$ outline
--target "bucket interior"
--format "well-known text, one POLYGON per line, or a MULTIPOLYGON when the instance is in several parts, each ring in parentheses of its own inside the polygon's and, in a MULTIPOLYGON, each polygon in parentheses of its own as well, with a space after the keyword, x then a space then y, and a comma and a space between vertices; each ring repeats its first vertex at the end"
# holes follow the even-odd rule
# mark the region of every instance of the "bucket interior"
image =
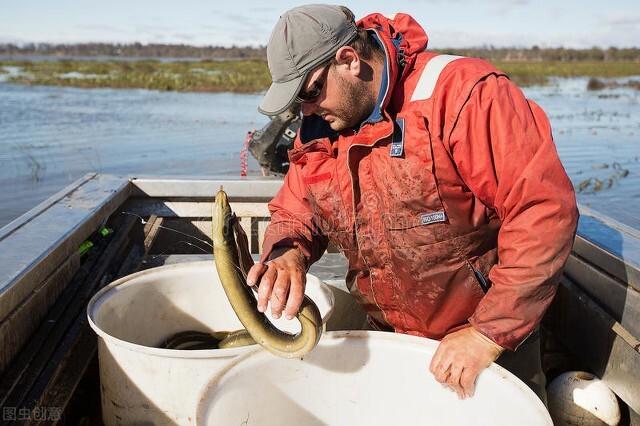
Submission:
POLYGON ((507 371, 495 365, 484 371, 479 378, 475 395, 472 399, 459 400, 454 392, 443 388, 427 369, 437 343, 426 339, 389 333, 356 331, 358 332, 332 332, 324 334, 317 348, 303 359, 279 359, 261 351, 241 358, 230 368, 213 379, 202 397, 198 412, 198 425, 257 424, 266 426, 287 424, 306 425, 348 424, 369 425, 405 424, 464 425, 552 425, 551 421, 544 406, 534 393, 507 371))
MULTIPOLYGON (((89 306, 89 314, 96 327, 108 336, 134 344, 150 347, 156 347, 168 337, 182 331, 191 330, 204 332, 219 331, 233 331, 243 328, 232 308, 221 285, 213 262, 193 262, 156 268, 131 275, 115 282, 96 295, 89 306)), ((316 304, 325 323, 333 307, 333 297, 331 291, 314 276, 308 275, 306 293, 316 304)), ((267 315, 271 322, 280 329, 292 333, 300 332, 300 323, 296 320, 274 319, 267 315)))

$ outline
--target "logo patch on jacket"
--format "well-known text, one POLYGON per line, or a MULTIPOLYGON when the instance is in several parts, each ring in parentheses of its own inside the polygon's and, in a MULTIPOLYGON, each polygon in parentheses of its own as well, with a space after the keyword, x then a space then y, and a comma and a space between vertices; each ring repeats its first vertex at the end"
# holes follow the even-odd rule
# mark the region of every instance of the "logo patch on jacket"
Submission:
POLYGON ((434 223, 445 222, 446 220, 446 215, 444 211, 438 211, 440 212, 428 213, 423 214, 420 216, 421 224, 422 225, 428 225, 434 223))
POLYGON ((390 151, 390 157, 402 157, 404 153, 404 118, 398 118, 395 120, 394 131, 392 137, 392 141, 390 151))

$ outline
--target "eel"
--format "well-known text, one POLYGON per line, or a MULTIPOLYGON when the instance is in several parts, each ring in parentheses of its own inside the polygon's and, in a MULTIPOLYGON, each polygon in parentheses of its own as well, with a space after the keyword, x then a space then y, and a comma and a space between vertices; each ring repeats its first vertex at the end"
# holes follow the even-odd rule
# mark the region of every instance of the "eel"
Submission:
MULTIPOLYGON (((216 195, 212 218, 212 236, 216 268, 223 288, 235 313, 253 340, 275 355, 286 358, 301 358, 312 350, 317 344, 322 334, 322 318, 316 305, 306 295, 296 316, 301 325, 301 331, 295 335, 281 331, 271 324, 265 315, 257 310, 257 301, 253 293, 257 290, 247 285, 246 276, 253 263, 249 250, 247 237, 241 227, 238 219, 231 209, 227 195, 221 187, 216 195)), ((226 338, 219 342, 219 347, 239 346, 238 342, 245 343, 247 337, 242 330, 238 332, 233 332, 226 338)))

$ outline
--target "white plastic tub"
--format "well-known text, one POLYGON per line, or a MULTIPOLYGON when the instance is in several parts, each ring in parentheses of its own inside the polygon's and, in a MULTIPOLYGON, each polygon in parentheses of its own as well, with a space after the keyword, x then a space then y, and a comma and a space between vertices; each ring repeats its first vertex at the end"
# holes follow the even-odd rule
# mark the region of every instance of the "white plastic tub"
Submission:
MULTIPOLYGON (((213 261, 205 261, 170 265, 139 272, 115 281, 101 290, 93 297, 88 306, 89 323, 99 337, 99 356, 103 417, 106 424, 195 424, 195 411, 206 384, 236 356, 257 350, 258 346, 216 350, 194 350, 190 351, 161 349, 156 347, 167 337, 184 330, 211 331, 235 330, 242 328, 223 291, 213 261)), ((314 276, 308 275, 306 293, 318 307, 325 323, 332 311, 334 302, 332 291, 314 276)), ((297 320, 288 321, 281 319, 272 321, 278 328, 291 332, 297 332, 301 329, 297 320)))
POLYGON ((264 351, 254 352, 237 359, 226 370, 219 373, 210 383, 202 397, 197 416, 199 425, 257 425, 264 426, 287 425, 365 425, 370 426, 381 425, 503 425, 514 426, 553 425, 548 412, 536 395, 512 374, 494 364, 480 375, 474 398, 459 401, 456 394, 437 383, 428 370, 430 360, 437 346, 435 341, 406 335, 365 331, 325 332, 318 346, 302 360, 277 359, 264 351))

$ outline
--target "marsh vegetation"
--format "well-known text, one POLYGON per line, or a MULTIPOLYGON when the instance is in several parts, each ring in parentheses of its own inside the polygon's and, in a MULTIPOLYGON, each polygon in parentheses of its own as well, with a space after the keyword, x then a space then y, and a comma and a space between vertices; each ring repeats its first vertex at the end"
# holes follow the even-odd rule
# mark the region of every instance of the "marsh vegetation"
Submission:
POLYGON ((571 62, 561 61, 502 61, 500 62, 495 62, 496 67, 506 73, 513 80, 521 86, 543 85, 547 83, 550 77, 561 77, 565 78, 580 77, 609 78, 640 76, 640 63, 629 61, 575 61, 571 62))
MULTIPOLYGON (((124 61, 118 60, 78 60, 66 59, 54 61, 0 61, 0 71, 7 67, 17 67, 20 71, 7 77, 7 81, 20 84, 58 86, 89 88, 137 88, 167 91, 194 92, 222 92, 251 93, 266 90, 270 83, 270 78, 266 61, 260 59, 242 60, 163 61, 149 60, 124 61)), ((495 65, 521 86, 543 85, 547 83, 550 77, 583 77, 608 78, 634 76, 640 75, 640 63, 631 61, 496 61, 495 65)), ((630 88, 639 88, 637 84, 630 88)))
POLYGON ((8 61, 0 62, 0 67, 18 67, 21 71, 7 78, 7 82, 31 85, 39 85, 90 88, 135 88, 187 92, 224 92, 251 93, 263 90, 271 83, 266 63, 261 60, 207 61, 188 61, 162 62, 154 60, 125 61, 61 60, 59 61, 8 61))
POLYGON ((594 91, 609 89, 624 88, 628 88, 638 90, 640 90, 640 80, 633 79, 628 81, 621 82, 615 81, 604 81, 597 78, 593 77, 589 79, 587 86, 587 90, 594 91))

